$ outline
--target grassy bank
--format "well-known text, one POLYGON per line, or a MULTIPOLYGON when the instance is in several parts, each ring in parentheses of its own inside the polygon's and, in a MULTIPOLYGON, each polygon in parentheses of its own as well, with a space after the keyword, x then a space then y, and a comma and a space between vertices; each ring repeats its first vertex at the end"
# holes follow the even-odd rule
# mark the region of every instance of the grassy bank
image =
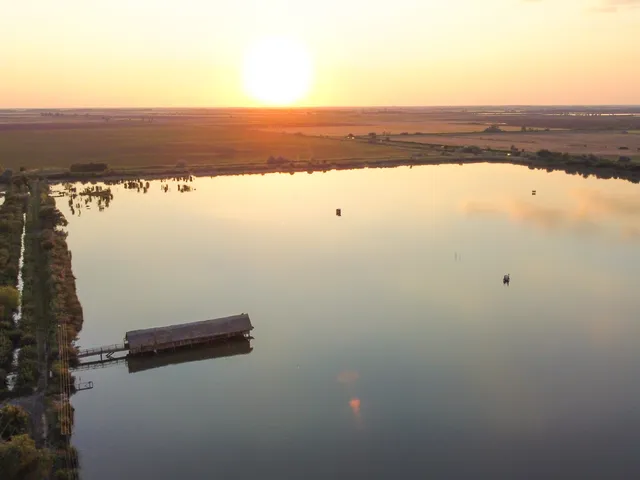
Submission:
POLYGON ((70 403, 70 397, 74 390, 73 385, 74 379, 69 370, 76 362, 74 342, 83 324, 83 312, 77 297, 75 279, 72 272, 71 257, 66 241, 67 235, 62 229, 67 223, 64 217, 57 208, 47 185, 40 182, 33 182, 32 208, 34 233, 33 253, 37 267, 35 288, 39 291, 37 297, 42 300, 38 313, 38 352, 48 374, 44 378, 40 377, 39 387, 45 391, 47 396, 47 421, 49 428, 49 442, 55 453, 54 466, 55 478, 73 478, 74 472, 78 464, 76 451, 70 444, 73 425, 73 408, 70 403))

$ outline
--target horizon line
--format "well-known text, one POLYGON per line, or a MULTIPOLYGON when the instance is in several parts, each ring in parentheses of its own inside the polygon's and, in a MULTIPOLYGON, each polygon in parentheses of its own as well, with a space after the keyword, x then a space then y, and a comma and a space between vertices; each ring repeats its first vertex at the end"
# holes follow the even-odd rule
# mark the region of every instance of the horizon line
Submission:
POLYGON ((21 107, 8 107, 0 106, 0 111, 59 110, 163 110, 185 110, 189 109, 226 110, 293 110, 316 109, 331 109, 344 108, 349 109, 414 108, 479 108, 500 107, 507 108, 540 107, 560 108, 573 107, 640 107, 640 104, 575 103, 571 104, 535 104, 469 104, 415 105, 335 105, 313 106, 271 106, 267 105, 261 106, 102 106, 55 106, 21 107))

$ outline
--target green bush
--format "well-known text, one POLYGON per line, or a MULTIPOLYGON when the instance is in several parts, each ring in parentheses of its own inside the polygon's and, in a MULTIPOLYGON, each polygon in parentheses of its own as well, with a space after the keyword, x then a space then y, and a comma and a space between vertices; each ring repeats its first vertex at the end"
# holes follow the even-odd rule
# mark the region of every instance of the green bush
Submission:
POLYGON ((34 440, 25 434, 15 436, 9 441, 4 443, 0 443, 0 470, 3 480, 40 480, 46 477, 51 468, 52 458, 48 450, 37 450, 34 440))
POLYGON ((66 469, 61 469, 56 471, 54 474, 54 480, 74 480, 78 477, 77 476, 74 470, 64 468, 66 469))
POLYGON ((13 343, 8 336, 3 333, 5 332, 0 332, 0 365, 8 367, 10 365, 12 358, 13 343))
POLYGON ((2 286, 0 289, 0 304, 7 308, 11 310, 15 310, 19 306, 20 302, 20 295, 18 291, 15 287, 9 286, 2 286))
POLYGON ((29 415, 24 409, 18 406, 7 405, 0 410, 0 432, 4 441, 16 435, 26 434, 29 426, 29 415))

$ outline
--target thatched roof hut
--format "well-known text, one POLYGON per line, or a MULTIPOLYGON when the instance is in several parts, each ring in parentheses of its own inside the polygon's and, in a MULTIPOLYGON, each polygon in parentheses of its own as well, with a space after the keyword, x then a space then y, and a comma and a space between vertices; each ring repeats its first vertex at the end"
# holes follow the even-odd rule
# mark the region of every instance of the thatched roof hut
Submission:
POLYGON ((175 325, 130 331, 126 333, 125 338, 131 354, 170 349, 182 346, 209 342, 248 334, 253 328, 248 314, 241 314, 222 318, 175 325))

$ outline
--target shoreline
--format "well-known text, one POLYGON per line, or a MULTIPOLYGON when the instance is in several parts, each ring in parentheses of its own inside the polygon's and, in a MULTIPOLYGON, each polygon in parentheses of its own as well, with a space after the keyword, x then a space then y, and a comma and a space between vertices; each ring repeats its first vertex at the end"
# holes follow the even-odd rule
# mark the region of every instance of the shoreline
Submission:
POLYGON ((191 176, 203 177, 269 174, 279 173, 286 174, 326 172, 336 170, 353 170, 365 168, 393 168, 407 166, 451 165, 455 164, 459 165, 485 163, 490 164, 507 164, 525 166, 532 170, 563 171, 568 174, 584 176, 586 178, 593 176, 600 179, 618 179, 640 184, 640 164, 632 163, 622 163, 608 160, 573 157, 568 160, 561 160, 525 157, 508 157, 504 155, 457 158, 450 157, 425 158, 351 159, 328 162, 292 162, 286 165, 273 165, 265 163, 230 165, 158 166, 134 167, 123 169, 110 169, 103 172, 76 173, 68 171, 49 172, 38 170, 20 173, 30 176, 34 175, 47 180, 53 184, 78 182, 83 183, 103 182, 108 183, 134 179, 151 180, 191 176))

